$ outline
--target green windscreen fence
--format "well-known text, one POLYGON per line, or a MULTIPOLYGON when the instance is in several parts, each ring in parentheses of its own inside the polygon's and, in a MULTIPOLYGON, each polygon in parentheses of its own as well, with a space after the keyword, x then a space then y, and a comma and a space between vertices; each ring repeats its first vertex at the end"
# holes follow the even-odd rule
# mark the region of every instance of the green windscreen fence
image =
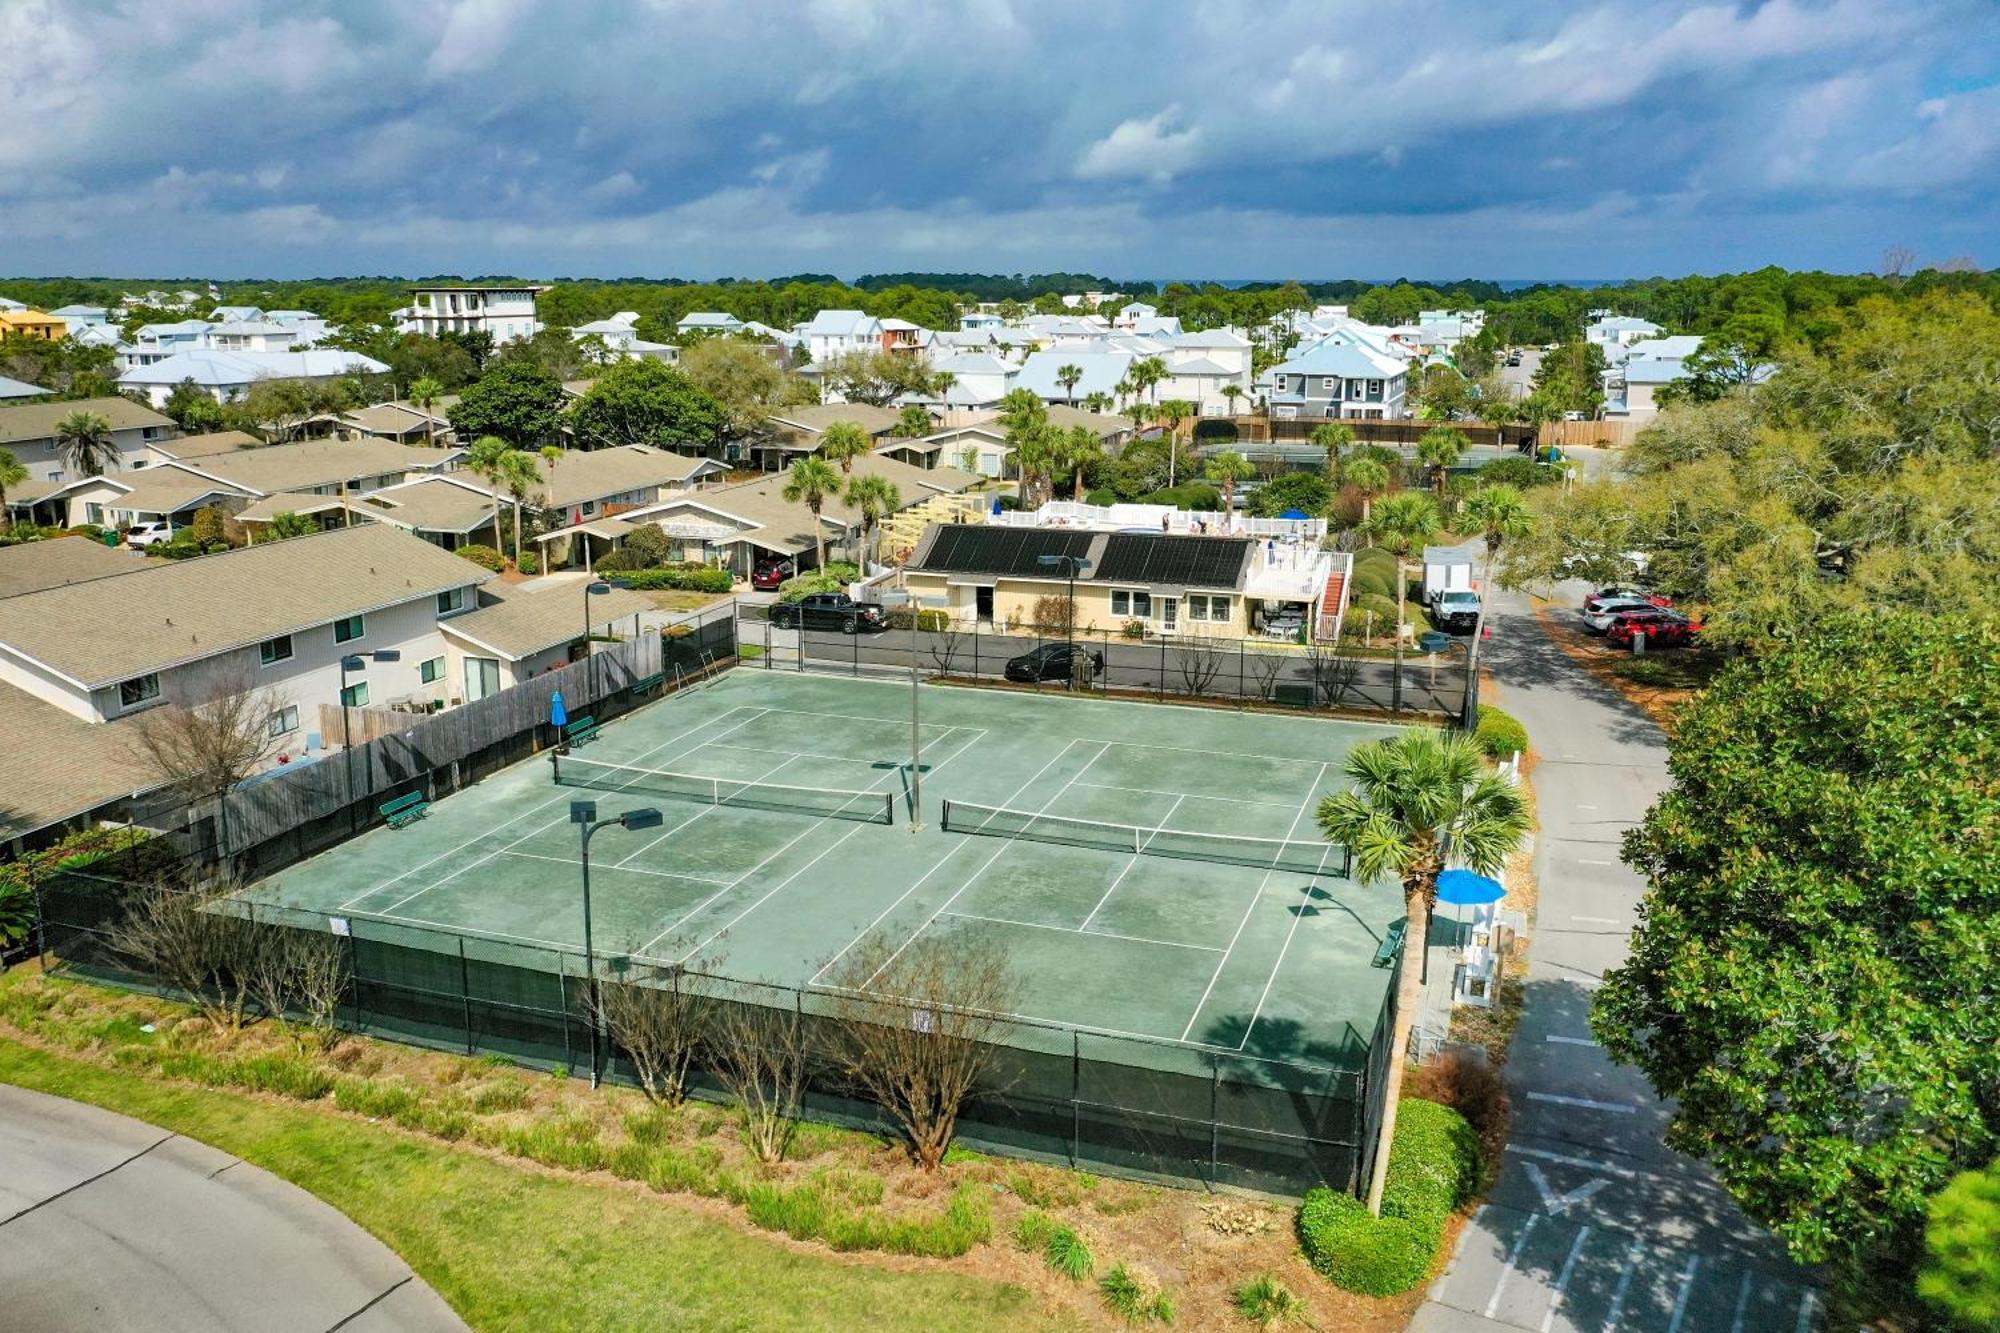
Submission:
MULTIPOLYGON (((1114 1035, 1051 1024, 1009 1021, 995 1030, 987 1071, 959 1122, 959 1138, 975 1147, 1171 1183, 1235 1187, 1290 1196, 1320 1185, 1352 1191, 1363 1178, 1371 1117, 1379 1112, 1380 1051, 1387 1028, 1386 1011, 1366 1045, 1358 1041, 1354 1069, 1264 1060, 1219 1048, 1114 1035)), ((610 1079, 637 1082, 628 1060, 592 1027, 589 979, 578 955, 358 916, 335 918, 231 898, 216 907, 267 930, 331 931, 343 941, 351 973, 338 1020, 353 1031, 468 1054, 494 1054, 536 1065, 588 1069, 595 1036, 610 1079)), ((857 1022, 920 1027, 938 1022, 936 1014, 864 996, 659 971, 619 957, 597 959, 599 985, 679 985, 700 989, 719 1004, 791 1009, 807 1035, 813 1069, 806 1110, 810 1117, 893 1134, 891 1121, 841 1074, 840 1050, 857 1022)), ((131 894, 161 891, 155 879, 119 879, 113 867, 90 875, 59 874, 36 888, 44 944, 64 965, 101 979, 142 984, 116 946, 117 927, 131 894)), ((698 1094, 720 1096, 719 1084, 700 1069, 692 1081, 698 1094)))

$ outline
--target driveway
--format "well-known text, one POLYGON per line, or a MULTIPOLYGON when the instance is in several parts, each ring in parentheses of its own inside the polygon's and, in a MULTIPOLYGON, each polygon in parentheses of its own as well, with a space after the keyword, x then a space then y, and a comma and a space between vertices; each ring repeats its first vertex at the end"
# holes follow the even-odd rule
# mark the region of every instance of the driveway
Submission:
POLYGON ((0 1084, 0 1326, 51 1331, 285 1331, 377 1333, 461 1330, 465 1327, 440 1297, 391 1251, 331 1206, 256 1167, 192 1140, 102 1109, 0 1084))
POLYGON ((1523 1328, 1548 1333, 1804 1333, 1820 1324, 1820 1306, 1811 1277, 1791 1262, 1775 1239, 1743 1215, 1706 1167, 1664 1146, 1668 1112, 1640 1073, 1613 1063, 1591 1037, 1587 1009, 1604 973, 1625 957, 1644 883, 1618 860, 1620 836, 1668 785, 1665 737, 1651 721, 1570 660, 1546 637, 1521 596, 1502 593, 1489 618, 1496 632, 1484 659, 1500 686, 1486 698, 1523 720, 1541 757, 1534 777, 1542 829, 1534 855, 1541 899, 1531 945, 1526 1006, 1507 1069, 1514 1110, 1513 1133, 1496 1187, 1411 1326, 1413 1333, 1482 1333, 1523 1328))

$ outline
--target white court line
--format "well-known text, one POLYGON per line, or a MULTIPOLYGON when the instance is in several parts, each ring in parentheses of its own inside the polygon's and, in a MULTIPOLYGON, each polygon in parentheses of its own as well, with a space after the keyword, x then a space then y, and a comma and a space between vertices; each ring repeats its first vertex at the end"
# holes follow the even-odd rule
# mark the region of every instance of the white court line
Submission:
POLYGON ((1599 1046, 1598 1042, 1591 1039, 1558 1035, 1546 1035, 1545 1043, 1574 1045, 1592 1047, 1599 1046))
POLYGON ((506 943, 541 946, 563 955, 569 955, 578 951, 579 946, 574 943, 455 925, 432 918, 408 916, 390 913, 358 912, 358 917, 363 920, 415 926, 431 933, 439 932, 506 943))
MULTIPOLYGON (((654 877, 671 878, 711 884, 719 884, 729 882, 715 877, 695 875, 633 867, 613 863, 597 867, 600 872, 612 869, 654 877)), ((530 852, 508 850, 501 852, 503 856, 530 859, 576 867, 582 864, 578 858, 559 857, 530 852)))
MULTIPOLYGON (((1140 859, 1145 845, 1143 840, 1140 844, 1141 850, 1133 853, 1079 927, 1078 931, 1087 931, 1091 922, 1111 898, 1123 880, 1140 859)), ((1151 832, 1156 833, 1164 830, 1186 797, 1179 796, 1151 832)))
POLYGON ((1550 1333, 1556 1315, 1564 1301, 1567 1284, 1571 1277, 1581 1251, 1592 1230, 1589 1226, 1581 1226, 1559 1272, 1551 1299, 1540 1325, 1541 1333, 1550 1333))
MULTIPOLYGON (((1187 1039, 1244 929, 1268 885, 1272 874, 1276 873, 1275 867, 1266 871, 1255 892, 1250 898, 1244 913, 1203 993, 1181 1035, 1181 1040, 1187 1039)), ((1319 794, 1319 786, 1330 764, 1322 763, 1301 804, 1286 832, 1285 839, 1289 841, 1298 824, 1319 794)))
POLYGON ((1107 931, 1092 931, 1013 919, 958 912, 945 912, 944 916, 956 919, 974 920, 1043 931, 1114 939, 1189 950, 1212 952, 1223 952, 1215 947, 1162 940, 1107 931))
MULTIPOLYGON (((824 815, 816 819, 782 845, 693 907, 666 929, 642 944, 637 951, 642 953, 675 933, 692 918, 742 884, 807 836, 819 831, 834 816, 824 815)), ((862 825, 856 824, 832 843, 826 850, 839 845, 858 831, 862 825)), ((687 952, 680 961, 684 962, 709 941, 705 940, 687 952)), ((897 771, 891 771, 876 782, 886 781, 895 776, 897 771)), ((807 865, 815 863, 820 857, 816 856, 807 865)), ((921 750, 918 756, 921 763, 921 750)))
POLYGON ((1227 797, 1199 792, 1188 793, 1104 783, 1076 783, 1076 787, 1088 789, 1107 790, 1162 796, 1170 796, 1184 799, 1191 797, 1210 801, 1257 806, 1266 806, 1290 810, 1290 803, 1227 797))
MULTIPOLYGON (((809 981, 808 986, 819 984, 820 978, 862 939, 874 931, 882 921, 934 874, 945 865, 952 855, 966 845, 970 835, 963 835, 956 846, 941 854, 931 867, 819 969, 809 981)), ((1079 742, 1072 738, 1066 745, 1025 781, 1005 800, 1009 803, 1036 782, 1045 772, 1063 759, 1079 742)))
POLYGON ((1561 1154, 1551 1151, 1506 1144, 1503 1148, 1503 1152, 1581 1167, 1605 1174, 1628 1179, 1635 1178, 1637 1174, 1634 1170, 1592 1159, 1561 1154))
MULTIPOLYGON (((857 825, 829 845, 799 869, 751 903, 717 930, 713 932, 682 957, 683 963, 735 926, 860 830, 863 825, 857 825)), ((978 741, 974 738, 933 767, 931 771, 935 774, 972 748, 978 741)), ((922 752, 920 748, 917 759, 920 764, 922 752)))
MULTIPOLYGON (((661 833, 617 862, 611 863, 618 868, 622 868, 669 837, 717 810, 724 807, 718 801, 661 833)), ((753 784, 764 781, 790 764, 798 756, 791 756, 776 765, 748 781, 753 784)), ((687 753, 691 756, 703 748, 710 748, 712 742, 687 753)), ((643 774, 636 775, 626 785, 639 781, 643 774)), ((737 779, 711 779, 718 783, 737 779)))
POLYGON ((1684 1319, 1691 1291, 1701 1260, 1699 1255, 1691 1256, 1683 1272, 1672 1314, 1666 1333, 1678 1333, 1684 1319))
MULTIPOLYGON (((429 866, 465 850, 491 834, 562 799, 557 797, 538 804, 486 829, 471 839, 424 861, 354 896, 342 904, 342 911, 350 909, 354 903, 429 866)), ((688 728, 639 757, 643 758, 689 737, 705 728, 753 707, 748 705, 739 705, 719 715, 688 728)), ((740 725, 745 725, 757 715, 753 709, 752 717, 740 725)))
POLYGON ((1541 1218, 1540 1213, 1530 1215, 1511 1250, 1499 1275, 1491 1295, 1484 1309, 1484 1317, 1492 1320, 1503 1296, 1505 1288, 1526 1245, 1541 1218))
POLYGON ((1558 1105, 1623 1114, 1635 1114, 1637 1108, 1629 1104, 1612 1103, 1590 1099, 1537 1092, 1530 1092, 1526 1094, 1529 1099, 1558 1105))
MULTIPOLYGON (((1227 760, 1236 759, 1310 766, 1317 764, 1322 769, 1328 766, 1313 760, 1262 754, 1213 750, 1121 740, 1105 741, 1100 738, 1079 738, 1090 742, 1135 749, 1157 750, 1200 755, 1209 760, 1227 760)), ((1154 707, 1159 705, 1147 704, 1141 706, 1154 707)), ((1108 701, 1113 702, 1137 702, 1133 701, 1108 701)))
MULTIPOLYGON (((945 912, 1003 855, 1017 845, 1018 840, 1009 838, 936 910, 918 927, 864 983, 864 988, 870 985, 899 958, 901 954, 945 912)), ((1113 742, 1102 742, 1100 750, 1069 780, 1038 807, 1034 813, 1043 813, 1112 748, 1113 742)))
POLYGON ((1643 1255, 1645 1243, 1642 1238, 1635 1238, 1629 1247, 1614 1290, 1611 1303, 1603 1327, 1603 1333, 1614 1333, 1621 1318, 1631 1282, 1639 1258, 1643 1255))
MULTIPOLYGON (((1307 900, 1303 899, 1295 909, 1292 922, 1288 930, 1278 958, 1274 963, 1249 1024, 1239 1045, 1238 1050, 1246 1048, 1265 1004, 1279 974, 1290 946, 1306 913, 1303 908, 1307 900)), ((1332 852, 1333 848, 1329 843, 1327 851, 1332 852)), ((1326 766, 1322 765, 1322 777, 1326 766)), ((1323 861, 1321 871, 1325 869, 1323 861)))

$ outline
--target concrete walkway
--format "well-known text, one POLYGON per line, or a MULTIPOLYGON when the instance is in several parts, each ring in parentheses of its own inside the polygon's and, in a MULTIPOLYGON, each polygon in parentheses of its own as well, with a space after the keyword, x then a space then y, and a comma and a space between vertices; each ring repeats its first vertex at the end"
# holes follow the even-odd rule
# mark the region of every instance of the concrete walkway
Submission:
POLYGON ((1412 1333, 1484 1333, 1520 1329, 1551 1333, 1804 1333, 1820 1325, 1819 1300, 1811 1278, 1791 1263, 1776 1240, 1744 1216, 1706 1167, 1665 1147, 1662 1136, 1670 1113, 1639 1072, 1613 1063, 1591 1037, 1587 1010, 1604 973, 1625 958, 1644 882, 1620 862, 1620 838, 1668 785, 1665 737, 1651 721, 1559 651, 1519 597, 1500 594, 1493 609, 1495 636, 1484 657, 1500 687, 1486 698, 1524 721, 1541 759, 1534 776, 1542 831, 1534 854, 1541 899, 1532 938, 1526 1006, 1507 1069, 1514 1110, 1513 1132, 1497 1186, 1411 1326, 1412 1333))
POLYGON ((45 1331, 200 1331, 428 1333, 465 1327, 442 1299, 390 1250, 329 1205, 268 1173, 208 1146, 102 1109, 0 1084, 0 1326, 45 1331))

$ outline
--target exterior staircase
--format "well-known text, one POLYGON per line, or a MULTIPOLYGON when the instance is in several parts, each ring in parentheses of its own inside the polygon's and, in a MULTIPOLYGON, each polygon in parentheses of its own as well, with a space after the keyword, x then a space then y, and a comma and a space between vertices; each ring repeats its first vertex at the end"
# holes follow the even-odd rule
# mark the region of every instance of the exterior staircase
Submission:
POLYGON ((1345 609, 1348 579, 1352 564, 1351 554, 1329 575, 1319 606, 1319 613, 1315 627, 1315 638, 1321 641, 1333 641, 1338 639, 1345 609))

